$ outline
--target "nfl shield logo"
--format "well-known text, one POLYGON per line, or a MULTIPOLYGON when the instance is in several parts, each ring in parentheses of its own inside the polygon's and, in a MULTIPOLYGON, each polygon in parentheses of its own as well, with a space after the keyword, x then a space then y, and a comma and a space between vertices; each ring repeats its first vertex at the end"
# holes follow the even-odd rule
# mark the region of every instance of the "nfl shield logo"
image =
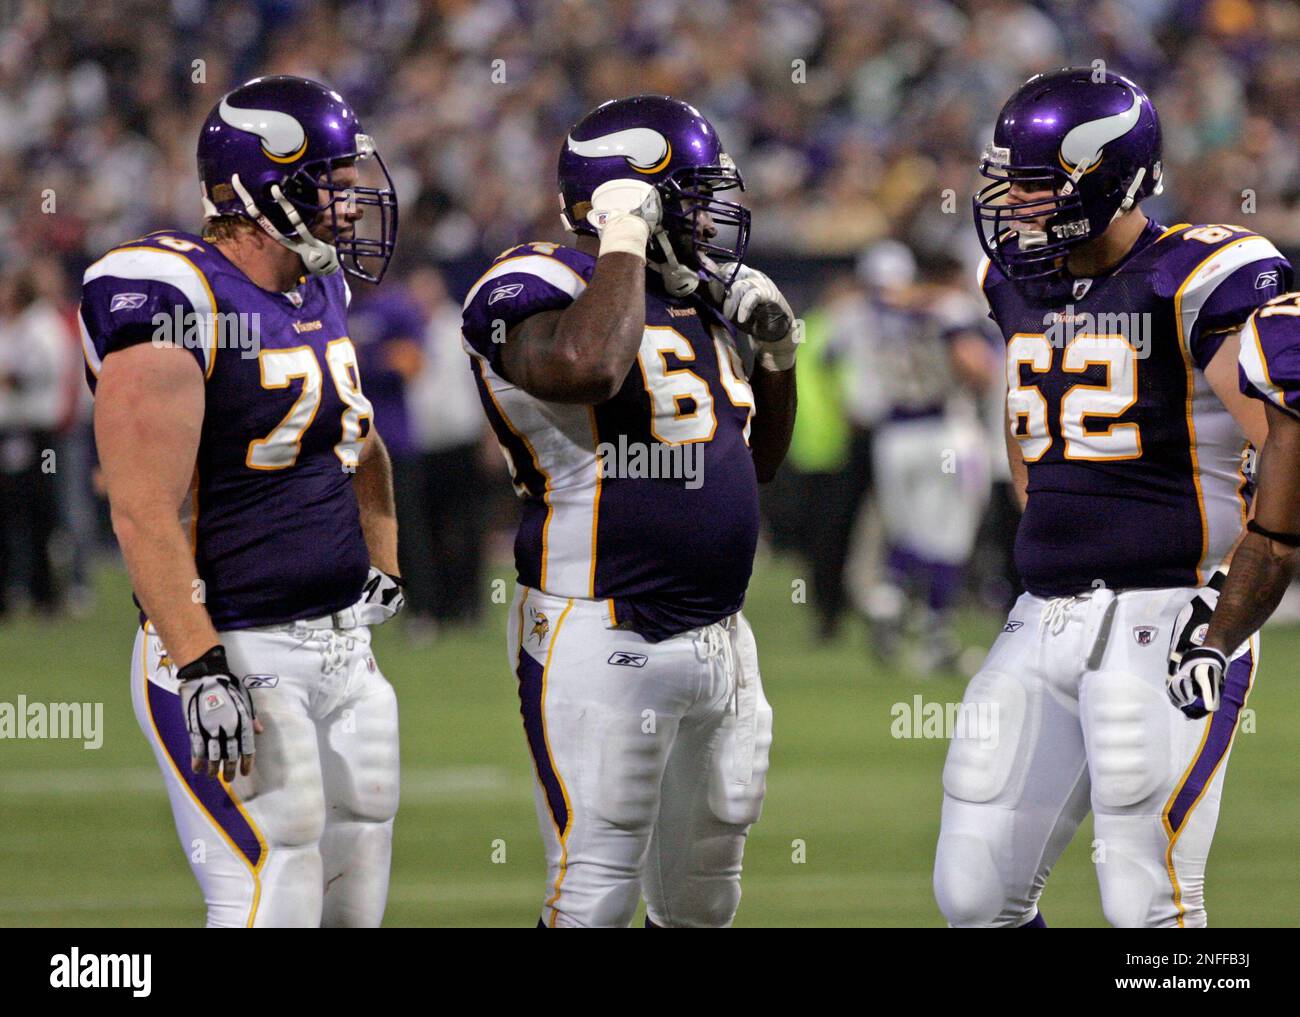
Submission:
POLYGON ((1158 630, 1156 627, 1148 626, 1138 626, 1133 629, 1134 637, 1139 646, 1147 646, 1152 643, 1158 630))

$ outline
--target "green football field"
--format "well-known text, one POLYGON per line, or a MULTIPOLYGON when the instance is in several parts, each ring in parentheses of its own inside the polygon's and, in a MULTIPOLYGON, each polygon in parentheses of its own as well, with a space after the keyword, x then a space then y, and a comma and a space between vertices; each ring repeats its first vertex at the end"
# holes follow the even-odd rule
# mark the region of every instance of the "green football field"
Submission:
MULTIPOLYGON (((892 738, 894 703, 957 701, 964 684, 885 672, 865 653, 865 635, 856 625, 831 644, 816 641, 811 606, 791 602, 791 568, 769 560, 756 573, 746 608, 759 642, 765 687, 775 712, 775 736, 765 812, 749 838, 738 926, 934 926, 942 924, 929 885, 938 822, 944 740, 892 738)), ((100 575, 98 608, 89 619, 48 623, 25 618, 0 629, 0 702, 98 701, 104 703, 104 742, 96 751, 68 741, 0 740, 0 926, 196 926, 204 920, 200 898, 173 829, 162 781, 132 712, 128 684, 134 616, 124 575, 107 569, 100 575)), ((450 634, 425 649, 409 648, 399 632, 378 630, 375 651, 401 702, 403 776, 387 924, 406 926, 527 926, 535 923, 545 883, 532 800, 533 774, 522 733, 513 678, 505 666, 503 605, 492 605, 488 622, 479 631, 450 634)), ((1272 627, 1264 635, 1264 662, 1249 704, 1254 730, 1237 736, 1207 886, 1212 925, 1300 925, 1297 836, 1300 831, 1300 774, 1295 751, 1300 723, 1300 629, 1272 627)), ((1091 822, 1084 826, 1049 883, 1042 907, 1050 925, 1103 925, 1089 853, 1091 822)), ((988 645, 1001 622, 989 615, 965 618, 963 635, 971 644, 988 645)))

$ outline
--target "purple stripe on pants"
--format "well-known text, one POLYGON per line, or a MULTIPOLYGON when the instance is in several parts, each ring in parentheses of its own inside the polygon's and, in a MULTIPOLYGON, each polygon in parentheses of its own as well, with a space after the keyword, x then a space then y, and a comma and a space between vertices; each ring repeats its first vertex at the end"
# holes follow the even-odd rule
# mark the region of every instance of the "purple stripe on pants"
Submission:
POLYGON ((184 718, 180 696, 146 680, 149 711, 165 749, 192 793, 254 868, 261 862, 262 848, 257 835, 238 808, 226 788, 218 779, 192 772, 190 736, 184 718))
POLYGON ((1228 750, 1239 715, 1249 688, 1253 662, 1253 649, 1228 665, 1219 709, 1210 715, 1208 733, 1186 779, 1176 795, 1167 815, 1170 831, 1177 832, 1185 821, 1192 806, 1203 792, 1228 750))
POLYGON ((542 711, 544 668, 521 646, 518 652, 517 673, 522 716, 529 747, 537 769, 557 831, 563 838, 569 822, 568 810, 560 780, 552 765, 545 738, 542 711))

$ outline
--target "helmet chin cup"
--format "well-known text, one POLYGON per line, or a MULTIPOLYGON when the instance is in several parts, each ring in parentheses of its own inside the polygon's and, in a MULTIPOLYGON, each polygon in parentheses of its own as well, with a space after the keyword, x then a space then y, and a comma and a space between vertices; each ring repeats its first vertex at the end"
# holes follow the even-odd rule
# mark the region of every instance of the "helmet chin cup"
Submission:
POLYGON ((661 228, 655 231, 654 237, 664 254, 665 259, 663 263, 648 262, 662 275, 665 288, 671 296, 680 298, 690 295, 699 287, 699 273, 680 263, 665 230, 661 228))
POLYGON ((234 174, 231 179, 231 185, 242 202, 247 213, 272 238, 298 255, 308 273, 314 276, 329 276, 341 267, 335 247, 312 235, 303 223, 297 208, 285 197, 279 185, 272 185, 271 190, 272 197, 294 231, 294 236, 289 236, 279 230, 259 208, 238 175, 234 174))

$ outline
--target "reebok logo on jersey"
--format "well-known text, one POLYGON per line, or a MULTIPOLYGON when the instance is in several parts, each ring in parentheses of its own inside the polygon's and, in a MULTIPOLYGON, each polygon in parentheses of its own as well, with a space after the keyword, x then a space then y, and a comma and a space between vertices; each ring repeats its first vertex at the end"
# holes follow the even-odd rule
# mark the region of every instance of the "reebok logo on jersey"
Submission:
POLYGON ((1273 288, 1278 286, 1278 270, 1271 270, 1259 274, 1256 278, 1254 288, 1258 290, 1273 288))
POLYGON ((1016 620, 1008 620, 1004 626, 1002 632, 1009 633, 1017 631, 1023 626, 1023 622, 1016 620))
POLYGON ((490 306, 498 301, 512 298, 518 295, 522 291, 524 283, 512 283, 510 284, 504 284, 493 289, 490 293, 486 304, 490 306))
POLYGON ((632 667, 639 668, 644 667, 648 659, 647 655, 626 651, 615 651, 609 658, 607 663, 611 665, 632 667))
POLYGON ((266 674, 253 674, 244 676, 242 680, 244 687, 249 688, 263 688, 274 687, 278 685, 278 675, 266 674))
POLYGON ((138 309, 144 305, 148 299, 146 294, 140 293, 120 293, 113 296, 109 309, 110 314, 123 310, 138 309))

